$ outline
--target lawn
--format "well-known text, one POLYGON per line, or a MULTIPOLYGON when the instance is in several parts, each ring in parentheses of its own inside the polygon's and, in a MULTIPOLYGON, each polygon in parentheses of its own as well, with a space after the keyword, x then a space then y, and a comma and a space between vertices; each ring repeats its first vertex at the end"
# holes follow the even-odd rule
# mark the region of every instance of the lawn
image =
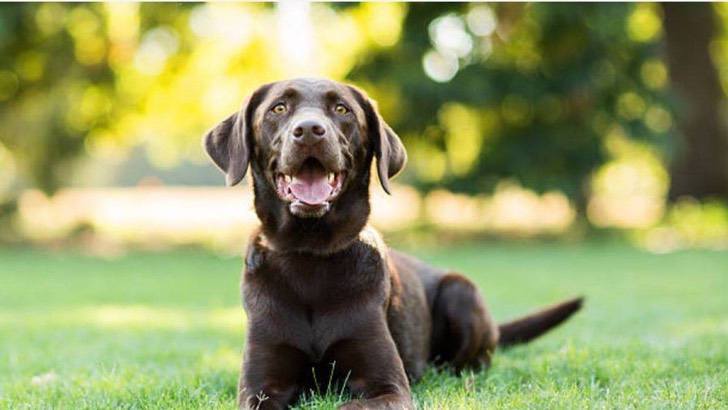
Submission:
MULTIPOLYGON (((584 310, 559 329, 530 344, 499 353, 490 372, 473 373, 458 377, 432 370, 413 388, 417 404, 424 409, 508 408, 728 408, 728 252, 689 251, 657 256, 619 244, 479 244, 414 252, 433 263, 463 271, 479 283, 496 318, 504 320, 567 297, 583 293, 587 299, 584 310)), ((240 356, 245 330, 238 289, 241 260, 194 250, 179 250, 163 253, 136 253, 110 260, 72 253, 19 249, 0 249, 0 408, 234 408, 240 356)), ((344 399, 334 390, 325 397, 314 395, 300 406, 304 408, 331 408, 344 399)))

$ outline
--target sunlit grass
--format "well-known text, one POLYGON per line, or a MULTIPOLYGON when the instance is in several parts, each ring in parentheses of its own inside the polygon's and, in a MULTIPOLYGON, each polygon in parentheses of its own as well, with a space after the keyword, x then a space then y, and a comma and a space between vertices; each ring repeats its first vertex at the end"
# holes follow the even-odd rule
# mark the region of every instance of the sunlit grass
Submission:
MULTIPOLYGON (((483 243, 453 248, 416 250, 421 256, 440 265, 465 271, 479 283, 496 317, 502 320, 569 296, 582 293, 588 298, 585 310, 560 329, 530 345, 499 353, 491 371, 458 377, 432 369, 413 390, 420 409, 640 407, 657 408, 722 408, 728 397, 728 300, 723 296, 728 284, 728 253, 695 250, 658 256, 616 244, 508 244, 483 243)), ((181 250, 159 254, 137 253, 114 259, 101 259, 65 252, 2 249, 0 259, 0 408, 233 408, 244 335, 244 318, 239 301, 240 258, 220 258, 202 251, 181 250)), ((320 389, 330 395, 309 395, 300 408, 333 408, 348 397, 324 380, 320 389)))

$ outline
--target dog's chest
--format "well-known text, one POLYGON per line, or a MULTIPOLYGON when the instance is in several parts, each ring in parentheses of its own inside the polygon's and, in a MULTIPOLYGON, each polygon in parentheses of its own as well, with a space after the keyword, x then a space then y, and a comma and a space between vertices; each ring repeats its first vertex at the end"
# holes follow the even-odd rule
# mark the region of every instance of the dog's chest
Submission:
POLYGON ((246 309, 251 325, 263 330, 272 343, 277 340, 293 345, 309 354, 312 360, 319 360, 330 345, 348 336, 356 329, 382 314, 388 289, 386 275, 378 256, 364 249, 326 257, 319 256, 267 254, 248 257, 243 289, 246 309))

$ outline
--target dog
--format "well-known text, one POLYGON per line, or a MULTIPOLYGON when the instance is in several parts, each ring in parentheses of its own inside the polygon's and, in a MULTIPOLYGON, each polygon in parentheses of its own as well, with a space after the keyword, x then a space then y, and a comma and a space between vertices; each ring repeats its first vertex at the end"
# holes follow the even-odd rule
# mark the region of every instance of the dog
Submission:
POLYGON ((408 156, 400 139, 381 117, 373 101, 361 89, 325 79, 301 78, 262 85, 245 100, 241 108, 207 133, 202 145, 216 166, 224 173, 227 185, 237 185, 251 168, 255 210, 262 224, 249 240, 242 282, 243 303, 248 319, 248 330, 237 398, 241 408, 280 409, 295 403, 302 393, 318 389, 318 381, 334 379, 343 382, 355 398, 342 405, 341 409, 414 409, 409 383, 419 379, 429 364, 447 366, 456 371, 488 367, 496 347, 527 342, 567 319, 582 306, 582 298, 566 301, 512 322, 497 325, 491 317, 476 286, 464 276, 432 267, 412 257, 386 247, 378 233, 367 224, 370 211, 369 194, 370 176, 374 167, 383 190, 390 194, 390 180, 404 168, 408 156))

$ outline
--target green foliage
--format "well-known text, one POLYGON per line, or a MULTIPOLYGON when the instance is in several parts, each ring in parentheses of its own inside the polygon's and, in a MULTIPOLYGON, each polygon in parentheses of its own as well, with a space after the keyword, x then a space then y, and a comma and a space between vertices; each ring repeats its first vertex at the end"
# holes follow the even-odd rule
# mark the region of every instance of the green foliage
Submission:
MULTIPOLYGON (((725 252, 693 251, 656 255, 615 244, 531 245, 481 243, 458 248, 418 249, 419 254, 431 262, 466 272, 481 288, 496 319, 505 320, 568 296, 583 294, 588 298, 584 310, 562 327, 530 345, 498 353, 491 371, 457 377, 432 370, 414 388, 415 399, 422 409, 515 408, 722 408, 728 393, 727 300, 724 296, 728 256, 725 252)), ((0 249, 0 375, 0 408, 233 408, 244 334, 238 287, 241 259, 223 259, 191 249, 159 254, 136 253, 112 260, 55 252, 0 249)), ((311 396, 300 408, 332 409, 344 399, 335 388, 329 396, 311 396)))
MULTIPOLYGON (((279 4, 3 4, 0 13, 0 202, 12 203, 23 187, 38 187, 49 193, 66 184, 112 184, 114 169, 141 146, 154 168, 173 168, 182 160, 205 161, 199 142, 202 132, 238 108, 243 98, 261 83, 287 77, 313 74, 352 81, 370 91, 377 100, 386 120, 404 137, 411 159, 402 179, 425 191, 438 187, 466 193, 488 193, 505 179, 540 192, 556 190, 564 193, 583 212, 594 187, 592 176, 602 174, 608 161, 620 160, 609 150, 610 135, 619 135, 652 149, 649 166, 664 184, 669 184, 664 167, 671 152, 684 148, 673 142, 673 111, 687 110, 669 96, 667 70, 663 60, 661 7, 653 4, 560 4, 402 3, 306 4, 279 4), (300 22, 301 33, 285 31, 300 22), (90 166, 76 172, 78 162, 90 166)), ((716 65, 727 59, 725 31, 721 29, 712 47, 716 65)), ((715 6, 717 19, 726 21, 726 6, 715 6)), ((623 181, 608 180, 601 185, 620 185, 623 181)), ((728 70, 719 70, 725 86, 728 70)))
POLYGON ((69 181, 72 171, 72 161, 83 152, 85 135, 92 129, 105 127, 113 116, 111 101, 115 79, 106 58, 109 48, 101 5, 48 3, 44 4, 0 4, 0 130, 0 143, 14 154, 16 167, 26 178, 29 185, 38 187, 48 192, 54 192, 61 183, 69 181))
POLYGON ((606 160, 602 140, 611 128, 622 127, 626 135, 664 144, 671 120, 664 91, 665 68, 654 52, 660 34, 658 9, 650 5, 500 5, 438 3, 403 6, 366 4, 342 6, 312 5, 311 22, 317 29, 318 65, 298 66, 296 60, 284 61, 286 46, 269 27, 280 16, 275 6, 171 5, 7 4, 0 11, 0 142, 13 154, 20 178, 49 192, 73 179, 73 160, 85 154, 107 158, 140 142, 146 145, 155 165, 172 166, 180 157, 199 157, 199 132, 232 110, 257 83, 313 70, 336 78, 346 76, 373 91, 389 121, 406 137, 412 158, 409 180, 426 189, 439 186, 472 193, 492 190, 501 178, 513 178, 538 191, 558 189, 581 202, 589 173, 606 160), (241 21, 233 26, 228 17, 241 21))
POLYGON ((403 106, 391 111, 393 126, 408 139, 416 172, 409 179, 424 188, 444 185, 454 190, 474 193, 491 190, 502 178, 515 178, 526 186, 541 191, 557 189, 580 201, 584 199, 587 176, 607 159, 602 140, 612 127, 621 127, 630 136, 664 144, 669 119, 663 87, 666 79, 664 66, 656 57, 655 41, 659 37, 660 21, 654 7, 630 4, 561 5, 551 4, 504 4, 491 7, 480 4, 411 4, 404 24, 403 37, 395 47, 377 53, 354 70, 349 77, 370 86, 385 100, 404 97, 395 103, 387 102, 385 108, 397 103, 403 106), (471 116, 454 116, 447 111, 455 103, 472 112, 471 116), (426 72, 428 58, 432 58, 434 78, 453 76, 447 82, 437 83, 426 72), (467 169, 460 169, 464 159, 454 154, 464 150, 473 162, 467 169), (476 124, 475 137, 464 131, 465 123, 476 124), (451 63, 456 71, 447 73, 451 63), (648 110, 652 119, 646 121, 648 110))

